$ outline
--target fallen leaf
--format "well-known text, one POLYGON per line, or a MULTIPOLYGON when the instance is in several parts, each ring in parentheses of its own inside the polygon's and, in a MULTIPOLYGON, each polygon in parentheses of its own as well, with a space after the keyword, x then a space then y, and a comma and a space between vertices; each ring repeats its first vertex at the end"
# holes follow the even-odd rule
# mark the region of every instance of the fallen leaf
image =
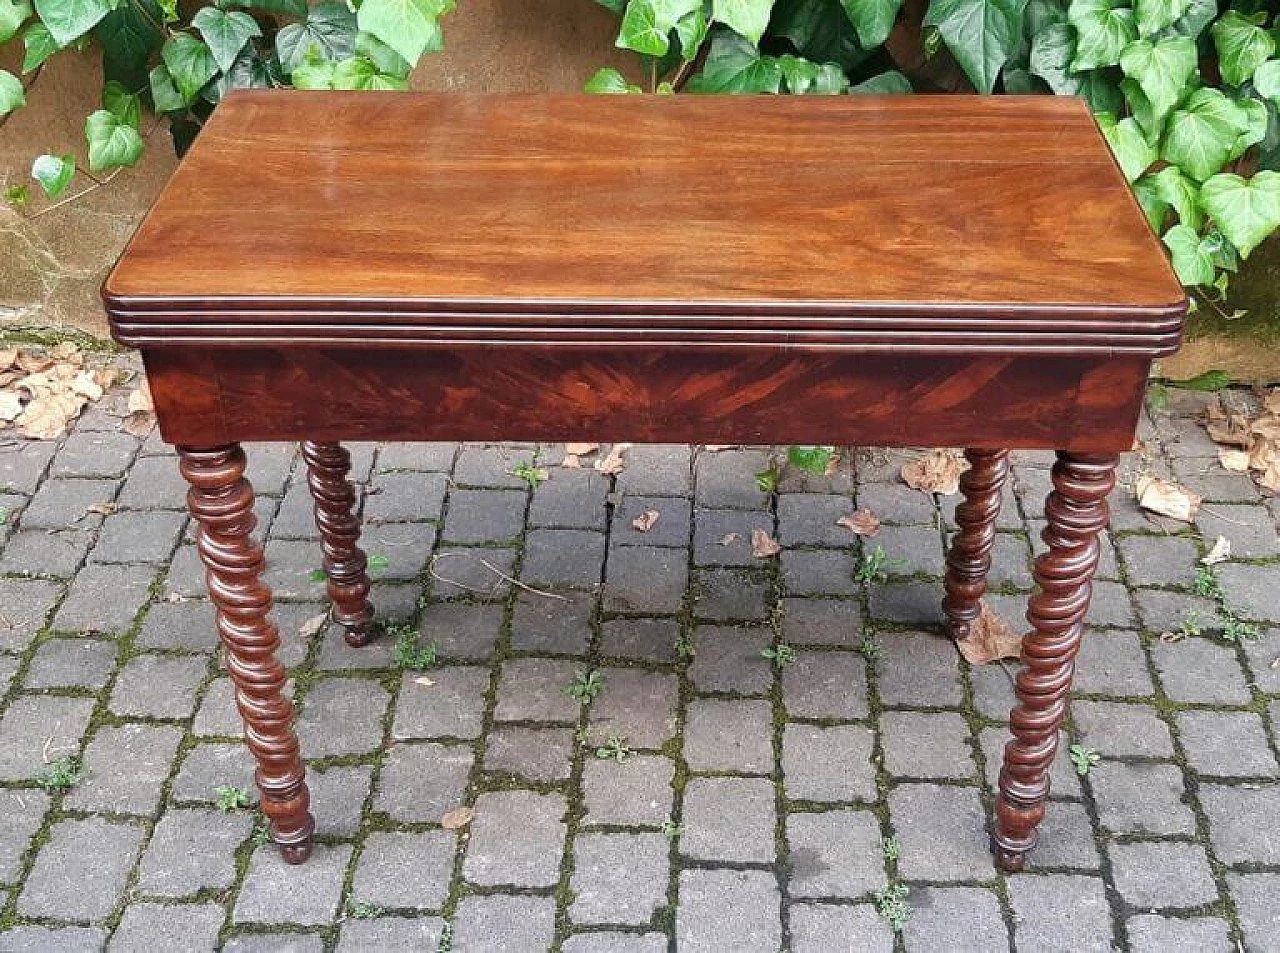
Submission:
POLYGON ((91 513, 105 516, 113 514, 116 510, 116 506, 111 503, 97 503, 87 506, 85 512, 86 515, 91 513))
POLYGON ((581 462, 578 456, 570 454, 566 454, 560 465, 562 468, 581 469, 581 462))
POLYGON ((565 446, 565 454, 580 457, 589 454, 599 449, 600 443, 567 443, 565 446))
POLYGON ((837 453, 832 453, 829 458, 823 474, 825 478, 832 476, 838 471, 841 456, 837 453))
POLYGON ((594 469, 607 475, 614 475, 622 471, 626 467, 623 458, 623 453, 633 445, 629 443, 613 444, 608 454, 595 462, 594 469))
POLYGON ((431 687, 435 684, 434 680, 426 676, 420 676, 413 679, 414 683, 423 687, 431 687))
POLYGON ((703 445, 703 449, 712 452, 718 452, 736 448, 737 445, 703 445))
POLYGON ((306 620, 299 628, 298 633, 304 638, 310 638, 319 632, 323 627, 328 617, 328 613, 320 613, 306 620))
POLYGON ((658 520, 660 515, 659 511, 653 510, 646 510, 635 518, 632 522, 632 526, 640 532, 648 532, 655 525, 658 520))
POLYGON ((56 361, 82 361, 83 357, 77 345, 69 341, 63 341, 53 346, 49 351, 49 356, 56 361))
MULTIPOLYGON (((1267 397, 1263 401, 1264 410, 1269 414, 1280 415, 1280 386, 1271 390, 1267 397)), ((2 359, 0 360, 0 367, 4 367, 2 359)))
POLYGON ((1204 565, 1214 565, 1225 561, 1230 558, 1232 548, 1231 543, 1225 536, 1219 535, 1211 549, 1200 561, 1204 565))
POLYGON ((1138 503, 1143 509, 1184 522, 1192 522, 1201 504, 1201 497, 1173 483, 1145 474, 1137 480, 1136 491, 1138 503))
POLYGON ((138 438, 146 438, 154 428, 157 422, 154 412, 147 410, 138 410, 130 413, 123 421, 120 429, 138 438))
POLYGON ((7 421, 13 421, 22 413, 23 405, 19 395, 13 391, 0 391, 0 420, 7 421))
POLYGON ((130 393, 127 403, 127 408, 130 412, 147 411, 154 411, 154 405, 147 381, 144 377, 136 389, 130 393))
POLYGON ((1272 493, 1280 496, 1280 463, 1274 463, 1257 478, 1258 484, 1272 493))
POLYGON ((63 434, 68 425, 80 412, 86 402, 84 397, 63 391, 37 397, 25 406, 23 411, 15 420, 23 436, 34 439, 55 439, 63 434))
POLYGON ((460 807, 443 814, 440 823, 445 830, 456 830, 467 826, 474 818, 474 809, 467 807, 460 807))
POLYGON ((914 489, 927 493, 934 493, 942 495, 951 495, 958 492, 960 475, 967 467, 961 457, 951 450, 943 449, 935 449, 904 464, 901 469, 901 477, 906 484, 914 489))
POLYGON ((984 600, 980 607, 979 617, 971 625, 968 637, 956 643, 959 651, 970 664, 981 665, 1000 659, 1020 657, 1022 640, 984 600))
POLYGON ((17 348, 8 348, 6 349, 0 349, 0 371, 5 371, 14 366, 19 353, 17 348))
POLYGON ((881 520, 869 509, 859 509, 837 520, 837 525, 845 527, 857 535, 873 537, 879 533, 881 526, 881 520))
POLYGON ((1247 472, 1250 467, 1250 454, 1244 450, 1223 448, 1218 451, 1219 461, 1223 468, 1232 472, 1247 472))
POLYGON ((751 535, 752 551, 755 558, 767 558, 780 553, 781 547, 777 540, 770 535, 765 529, 752 529, 751 535))
POLYGON ((720 539, 719 544, 726 547, 734 544, 742 540, 741 534, 734 532, 730 532, 720 539))
POLYGON ((1224 419, 1211 418, 1206 424, 1206 431, 1212 440, 1217 443, 1228 446, 1244 448, 1248 446, 1250 442, 1249 424, 1246 418, 1239 414, 1233 413, 1224 419))
POLYGON ((1177 643, 1185 638, 1184 634, 1179 631, 1162 631, 1159 636, 1160 641, 1167 644, 1177 643))

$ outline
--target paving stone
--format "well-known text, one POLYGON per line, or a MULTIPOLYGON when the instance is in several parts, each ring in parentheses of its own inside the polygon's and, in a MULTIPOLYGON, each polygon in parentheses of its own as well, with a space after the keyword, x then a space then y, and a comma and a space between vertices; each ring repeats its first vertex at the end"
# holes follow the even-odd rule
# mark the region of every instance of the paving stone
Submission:
POLYGON ((780 561, 784 590, 789 595, 830 595, 845 596, 857 594, 860 588, 854 577, 856 561, 852 553, 840 550, 782 550, 780 561))
POLYGON ((764 509, 769 501, 757 483, 755 474, 769 467, 771 462, 768 450, 741 449, 715 452, 700 452, 695 459, 695 499, 699 506, 723 508, 764 509))
POLYGON ((45 576, 66 579, 74 575, 94 542, 93 533, 89 530, 64 529, 60 530, 29 530, 16 533, 9 541, 0 560, 0 574, 45 576))
POLYGON ((5 953, 92 953, 104 949, 107 941, 107 929, 98 927, 71 927, 21 926, 0 932, 0 937, 5 953))
POLYGON ((526 538, 525 557, 521 572, 522 580, 535 586, 550 588, 569 588, 594 589, 600 585, 605 556, 606 535, 598 532, 568 529, 531 529, 526 538))
POLYGON ((774 641, 772 629, 704 625, 696 628, 694 642, 696 654, 688 673, 698 692, 731 692, 743 694, 765 694, 773 685, 773 665, 760 653, 774 641))
POLYGON ((1276 658, 1280 658, 1280 627, 1261 628, 1258 638, 1244 640, 1241 644, 1246 656, 1252 683, 1261 691, 1280 696, 1280 663, 1275 663, 1276 658))
POLYGON ((745 953, 776 953, 781 944, 780 897, 776 878, 772 872, 749 870, 727 870, 694 869, 681 871, 679 877, 680 902, 676 916, 676 944, 681 953, 719 953, 729 949, 745 953))
POLYGON ((108 516, 101 529, 97 544, 90 554, 90 560, 99 563, 163 563, 168 561, 176 546, 187 518, 185 513, 161 511, 123 511, 108 516))
POLYGON ((655 933, 637 934, 602 931, 594 931, 569 937, 561 947, 563 953, 665 953, 669 947, 666 935, 655 933))
POLYGON ((205 598, 207 594, 206 589, 205 572, 195 545, 185 543, 177 549, 171 562, 163 584, 165 596, 191 598, 205 598))
POLYGON ((1229 606, 1247 618, 1261 621, 1280 622, 1280 590, 1274 584, 1275 567, 1268 565, 1255 565, 1239 563, 1228 563, 1217 567, 1217 575, 1229 606))
POLYGON ((18 441, 0 450, 0 488, 10 491, 29 495, 35 492, 57 448, 53 442, 31 441, 18 441))
POLYGON ((1189 588, 1195 584, 1195 570, 1200 555, 1191 539, 1185 537, 1138 534, 1120 537, 1117 544, 1124 562, 1129 581, 1137 586, 1174 586, 1189 588))
POLYGON ((1116 888, 1125 901, 1135 907, 1146 909, 1158 908, 1197 907, 1215 902, 1219 896, 1204 849, 1200 845, 1176 842, 1109 843, 1108 848, 1116 888))
POLYGON ((246 933, 231 937, 223 947, 224 953, 322 953, 324 946, 321 936, 316 933, 296 932, 246 933))
POLYGON ((419 626, 421 637, 428 642, 434 641, 438 646, 440 656, 448 660, 475 661, 489 658, 497 645, 503 622, 503 608, 499 605, 472 605, 457 603, 433 603, 423 610, 419 626))
POLYGON ((221 906, 215 903, 184 904, 132 903, 126 908, 109 946, 111 953, 130 951, 145 953, 156 950, 173 949, 201 950, 215 948, 225 914, 221 906))
POLYGON ((625 495, 614 511, 610 531, 610 546, 689 547, 691 528, 691 505, 689 500, 681 498, 625 495), (659 514, 646 530, 641 530, 635 524, 638 519, 651 512, 659 514))
POLYGON ((1103 694, 1121 697, 1151 696, 1154 689, 1140 641, 1136 633, 1127 631, 1087 630, 1085 634, 1077 658, 1073 690, 1078 693, 1103 694))
POLYGON ((876 801, 875 766, 872 761, 875 734, 870 729, 860 726, 841 726, 823 727, 789 722, 784 730, 782 764, 785 793, 790 800, 823 802, 876 801))
POLYGON ((522 531, 527 500, 526 492, 521 491, 456 489, 451 493, 443 531, 444 538, 454 543, 481 543, 500 542, 518 537, 522 531))
POLYGON ((303 750, 310 757, 323 757, 372 751, 381 744, 383 734, 381 721, 390 697, 380 684, 369 679, 332 677, 319 680, 309 690, 296 721, 296 730, 303 750))
POLYGON ((33 837, 41 826, 50 804, 50 798, 45 792, 20 789, 0 790, 0 816, 4 817, 5 823, 0 826, 0 883, 14 883, 20 872, 21 860, 33 837))
POLYGON ((1179 458, 1172 461, 1173 471, 1180 485, 1212 503, 1255 503, 1261 498, 1258 488, 1249 475, 1225 471, 1216 458, 1179 458))
POLYGON ((1073 701, 1071 713, 1079 732, 1081 742, 1110 757, 1140 757, 1173 758, 1174 750, 1169 728, 1160 718, 1156 710, 1150 706, 1086 700, 1073 701))
POLYGON ((322 554, 316 542, 273 539, 266 544, 265 555, 266 567, 263 577, 277 601, 302 601, 319 602, 325 598, 325 580, 319 573, 322 554))
POLYGON ((675 620, 634 618, 613 620, 602 624, 599 651, 601 656, 662 664, 675 662, 676 658, 674 646, 680 635, 680 626, 675 620))
POLYGON ((851 497, 856 484, 854 465, 847 448, 836 448, 836 452, 822 474, 815 474, 794 466, 784 466, 778 480, 777 491, 779 495, 805 494, 828 494, 843 495, 847 499, 851 497))
POLYGON ((371 787, 373 770, 367 765, 333 766, 321 771, 308 768, 308 780, 311 790, 311 807, 318 832, 327 836, 347 837, 354 836, 361 827, 363 808, 371 787))
POLYGON ((885 754, 884 765, 889 772, 897 777, 961 780, 974 778, 975 770, 967 723, 961 715, 950 713, 887 711, 881 715, 880 723, 885 754), (920 742, 928 738, 928 745, 920 742))
POLYGON ((890 953, 893 949, 893 932, 869 904, 844 905, 809 903, 795 903, 790 908, 791 953, 826 953, 841 949, 856 950, 862 953, 890 953))
MULTIPOLYGON (((915 490, 900 483, 864 483, 858 487, 857 502, 859 507, 870 509, 884 520, 895 524, 934 523, 936 514, 933 496, 915 490)), ((890 479, 897 480, 899 474, 895 471, 890 479)))
POLYGON ((604 609, 609 612, 671 614, 679 611, 683 603, 688 579, 686 550, 638 546, 612 548, 608 556, 604 602, 604 609))
POLYGON ((223 890, 231 886, 236 876, 236 851, 249 835, 252 827, 251 815, 244 811, 229 813, 217 810, 172 808, 159 819, 141 862, 136 887, 142 896, 187 897, 204 890, 223 890))
POLYGON ((631 447, 625 454, 626 466, 615 478, 618 491, 624 494, 645 494, 655 496, 689 496, 692 492, 692 448, 685 445, 663 444, 642 445, 631 447))
POLYGON ((889 793, 890 822, 901 842, 902 852, 898 865, 901 875, 907 880, 968 880, 989 878, 994 872, 989 846, 984 811, 976 788, 921 784, 900 784, 889 793))
POLYGON ((1031 589, 1033 582, 1031 569, 1032 557, 1026 541, 1023 536, 1002 532, 996 534, 992 555, 992 564, 988 574, 988 583, 992 586, 1011 586, 1021 589, 1031 589))
POLYGON ((448 481, 445 475, 437 473, 405 473, 380 474, 375 476, 364 500, 364 517, 369 523, 417 521, 440 518, 448 481))
POLYGON ((482 446, 463 446, 454 463, 454 481, 463 486, 470 486, 523 489, 527 484, 513 472, 522 464, 534 463, 533 449, 509 445, 482 446))
POLYGON ((436 910, 443 906, 448 894, 448 887, 457 848, 457 835, 444 831, 428 831, 419 833, 397 832, 373 832, 365 841, 352 883, 351 897, 383 907, 401 909, 436 910))
POLYGON ((99 526, 103 520, 102 509, 111 509, 118 485, 115 480, 71 479, 50 479, 43 483, 23 510, 21 524, 22 529, 57 529, 78 528, 87 529, 99 526))
POLYGON ((1109 953, 1113 948, 1111 940, 1111 917, 1102 879, 1098 877, 1058 874, 1041 875, 1015 874, 1008 878, 1009 893, 1014 912, 1015 943, 1020 953, 1049 953, 1053 951, 1072 951, 1076 953, 1109 953))
POLYGON ((471 883, 481 886, 550 887, 557 883, 567 829, 563 819, 567 809, 565 798, 558 794, 540 794, 530 791, 501 791, 483 794, 475 802, 475 817, 470 826, 470 838, 463 864, 463 875, 471 883))
POLYGON ((145 654, 134 657, 119 671, 108 706, 117 715, 177 719, 190 717, 196 706, 196 692, 208 674, 208 659, 201 657, 177 657, 145 654))
POLYGON ((178 603, 164 601, 151 604, 134 644, 140 648, 210 653, 217 647, 218 641, 212 604, 205 600, 189 600, 178 603))
POLYGON ((459 449, 458 444, 449 442, 394 442, 379 447, 377 459, 377 472, 384 472, 396 470, 449 472, 459 449))
POLYGON ((573 896, 568 915, 576 924, 606 924, 647 925, 658 910, 666 905, 669 876, 669 847, 666 837, 659 833, 641 834, 583 833, 574 842, 574 868, 570 886, 573 896))
POLYGON ((845 652, 803 651, 797 654, 795 661, 784 667, 782 674, 783 694, 789 716, 793 718, 848 719, 865 718, 868 714, 865 662, 860 656, 845 652))
POLYGON ((936 529, 930 526, 884 526, 875 538, 862 543, 864 553, 883 552, 886 557, 885 571, 891 576, 906 576, 923 573, 933 577, 941 577, 945 571, 945 562, 941 539, 936 529))
POLYGON ((788 494, 780 496, 777 503, 778 540, 785 547, 809 546, 831 548, 848 548, 856 543, 857 537, 846 528, 837 524, 838 520, 850 514, 854 508, 848 496, 837 494, 807 494, 788 494))
MULTIPOLYGON (((1217 608, 1213 600, 1183 592, 1167 591, 1155 589, 1136 589, 1134 593, 1144 628, 1151 633, 1178 632, 1191 627, 1212 628, 1216 626, 1217 608)), ((1138 538, 1165 541, 1164 537, 1131 537, 1138 538)))
POLYGON ((673 794, 672 786, 675 770, 673 762, 665 757, 642 754, 633 756, 622 763, 593 759, 585 760, 582 777, 582 798, 586 813, 582 822, 586 825, 606 825, 658 827, 671 818, 673 794))
POLYGON ((369 525, 361 536, 361 545, 371 560, 379 556, 387 562, 383 567, 369 570, 373 578, 385 580, 415 580, 423 571, 429 562, 437 537, 435 527, 425 523, 387 523, 369 525))
POLYGON ((570 774, 574 750, 573 731, 569 728, 533 728, 514 725, 496 727, 487 737, 483 768, 488 772, 521 777, 533 782, 548 783, 567 780, 570 774))
POLYGON ((114 641, 80 638, 55 638, 41 644, 31 659, 23 683, 27 689, 74 688, 102 689, 114 669, 118 647, 114 641))
POLYGON ((1092 786, 1101 825, 1115 833, 1141 833, 1157 835, 1191 834, 1195 832, 1194 817, 1185 803, 1185 783, 1181 772, 1175 765, 1150 763, 1127 763, 1107 761, 1090 772, 1089 779, 1092 786))
POLYGON ((220 786, 235 786, 256 794, 253 757, 242 742, 229 743, 199 743, 189 751, 172 783, 172 797, 175 801, 211 803, 216 800, 216 789, 220 786))
POLYGON ((773 535, 773 515, 765 511, 698 508, 694 513, 693 559, 696 566, 756 566, 761 561, 752 553, 752 531, 760 530, 773 535))
POLYGON ((70 809, 121 814, 152 815, 160 804, 163 783, 167 778, 182 735, 182 730, 175 726, 154 726, 141 724, 103 725, 85 749, 84 762, 86 773, 85 780, 65 796, 64 805, 70 809))
POLYGON ((412 919, 384 916, 371 920, 348 919, 343 924, 336 949, 340 953, 369 953, 382 950, 439 950, 444 932, 445 921, 437 917, 416 917, 412 919))
POLYGON ((305 476, 300 475, 288 488, 270 525, 270 535, 272 539, 294 539, 317 540, 319 535, 314 516, 314 503, 305 476))
MULTIPOLYGON (((502 599, 510 590, 510 585, 499 573, 509 577, 514 574, 516 553, 513 549, 487 547, 477 548, 446 547, 435 555, 432 573, 432 590, 438 599, 458 598, 492 600, 502 599)), ((414 587, 407 587, 411 593, 414 587)))
POLYGON ((34 695, 19 695, 12 700, 0 720, 0 781, 23 781, 36 777, 46 767, 46 757, 51 760, 78 752, 95 704, 92 699, 34 695))
POLYGON ((1230 953, 1236 949, 1231 939, 1229 924, 1220 918, 1175 918, 1152 915, 1144 915, 1131 918, 1125 923, 1132 953, 1230 953))
POLYGON ((528 508, 528 524, 532 527, 570 528, 603 531, 607 525, 606 497, 609 491, 609 481, 604 475, 591 469, 549 468, 549 478, 534 491, 528 508))
MULTIPOLYGON (((565 694, 564 689, 572 683, 579 672, 586 670, 581 664, 566 660, 535 658, 522 658, 505 661, 502 665, 494 717, 500 721, 576 722, 581 706, 579 700, 565 694)), ((606 676, 605 685, 608 691, 608 680, 606 676)))
POLYGON ((726 569, 701 569, 696 572, 692 587, 695 617, 704 620, 726 622, 740 621, 751 622, 763 622, 770 618, 772 604, 773 580, 758 573, 747 570, 726 569))
POLYGON ((86 433, 74 433, 65 440, 55 456, 49 471, 51 476, 112 477, 122 477, 137 453, 138 441, 126 433, 90 432, 86 433))
POLYGON ((1270 748, 1261 716, 1251 712, 1222 712, 1193 710, 1179 712, 1177 716, 1180 735, 1191 767, 1200 774, 1227 777, 1275 777, 1280 774, 1280 769, 1270 748))
POLYGON ((683 830, 680 840, 680 852, 701 861, 772 863, 775 857, 774 834, 776 822, 775 802, 776 792, 773 783, 767 778, 695 777, 689 780, 685 789, 682 818, 683 830))
POLYGON ((1165 691, 1172 699, 1179 702, 1221 704, 1247 704, 1251 698, 1244 675, 1233 648, 1201 638, 1191 637, 1173 643, 1157 641, 1151 645, 1152 658, 1165 691))
POLYGON ((317 845, 306 864, 288 865, 275 845, 265 844, 255 849, 235 903, 233 918, 236 923, 285 924, 324 926, 332 922, 338 912, 345 872, 353 848, 347 845, 317 845))
POLYGON ((853 600, 802 598, 782 600, 782 641, 792 645, 818 645, 854 648, 861 644, 866 633, 860 607, 853 600))
POLYGON ((1280 948, 1280 907, 1274 900, 1280 893, 1280 874, 1270 873, 1227 873, 1227 880, 1230 892, 1235 902, 1240 925, 1249 951, 1264 951, 1280 948))
POLYGON ((235 690, 230 678, 226 676, 219 676, 209 683, 192 724, 192 734, 199 736, 227 737, 238 738, 243 736, 243 722, 235 700, 235 690))
POLYGON ((881 834, 878 819, 868 811, 834 810, 816 814, 792 813, 786 819, 787 840, 790 848, 789 893, 792 897, 817 898, 835 897, 852 898, 867 894, 884 884, 885 876, 881 854, 881 834))
POLYGON ((459 902, 453 930, 453 949, 470 953, 544 953, 551 948, 555 931, 556 911, 555 899, 548 897, 491 895, 468 895, 459 902))
POLYGON ((0 696, 6 694, 18 670, 20 661, 16 656, 6 655, 0 655, 0 696))
POLYGON ((474 758, 471 748, 465 746, 426 743, 391 745, 382 765, 373 808, 399 821, 413 823, 436 822, 447 812, 462 804, 474 758))
POLYGON ((601 668, 604 679, 605 688, 592 704, 589 715, 593 738, 616 733, 626 738, 633 748, 657 749, 675 734, 679 687, 675 675, 633 668, 601 668))
POLYGON ((773 728, 772 705, 767 701, 698 699, 689 704, 686 717, 684 755, 690 769, 696 771, 733 771, 752 774, 767 774, 773 770, 772 734, 773 728))
POLYGON ((592 622, 595 613, 594 598, 584 593, 568 593, 564 600, 554 600, 530 593, 520 592, 512 613, 510 632, 511 645, 514 650, 525 652, 542 652, 560 654, 582 655, 586 653, 592 639, 592 622))
MULTIPOLYGON (((246 454, 247 465, 246 474, 258 494, 278 496, 284 493, 287 480, 298 456, 298 445, 291 442, 275 442, 269 443, 255 442, 247 445, 246 454)), ((365 445, 347 442, 346 447, 352 455, 352 478, 362 483, 367 477, 370 453, 365 445)), ((305 482, 304 469, 299 465, 299 480, 305 482)))
POLYGON ((1228 865, 1245 864, 1280 865, 1280 828, 1273 824, 1260 823, 1260 819, 1280 816, 1280 785, 1234 786, 1202 784, 1199 789, 1200 802, 1209 820, 1210 838, 1218 858, 1228 865))
MULTIPOLYGON (((882 651, 875 663, 878 690, 883 703, 891 705, 959 706, 963 699, 959 672, 958 655, 950 640, 922 632, 893 632, 881 634, 876 637, 882 651)), ((994 668, 981 670, 986 674, 1003 672, 994 668)))
MULTIPOLYGON (((422 738, 455 738, 472 739, 478 737, 481 731, 486 694, 489 686, 490 673, 483 668, 455 666, 431 669, 427 674, 407 673, 403 676, 392 727, 392 739, 399 740, 422 738), (419 685, 416 680, 424 677, 430 680, 431 685, 419 685)), ((380 737, 374 739, 370 731, 370 738, 375 746, 380 737)))
MULTIPOLYGON (((870 587, 868 601, 871 618, 911 625, 939 625, 942 619, 941 608, 942 591, 938 583, 931 581, 879 582, 870 587)), ((988 602, 995 601, 989 597, 988 602)))
POLYGON ((129 629, 142 606, 146 603, 156 572, 155 566, 88 565, 78 573, 71 585, 66 598, 53 619, 52 627, 59 630, 110 633, 123 632, 129 629))
POLYGON ((1203 506, 1196 516, 1195 523, 1207 545, 1211 546, 1218 536, 1225 536, 1231 541, 1233 558, 1256 559, 1272 558, 1280 554, 1280 536, 1277 532, 1275 521, 1266 508, 1260 505, 1246 505, 1217 503, 1211 506, 1203 506))
POLYGON ((168 457, 140 457, 132 466, 117 499, 118 506, 122 509, 152 509, 185 510, 188 490, 188 485, 174 461, 168 457))
POLYGON ((18 897, 16 909, 22 917, 95 921, 107 918, 119 900, 142 843, 144 831, 141 827, 110 822, 101 818, 61 820, 52 826, 47 843, 42 847, 18 897))
POLYGON ((903 932, 905 948, 909 953, 929 953, 943 949, 982 951, 1002 950, 1008 946, 1007 932, 998 900, 993 891, 971 887, 931 887, 914 888, 908 897, 912 912, 903 932))

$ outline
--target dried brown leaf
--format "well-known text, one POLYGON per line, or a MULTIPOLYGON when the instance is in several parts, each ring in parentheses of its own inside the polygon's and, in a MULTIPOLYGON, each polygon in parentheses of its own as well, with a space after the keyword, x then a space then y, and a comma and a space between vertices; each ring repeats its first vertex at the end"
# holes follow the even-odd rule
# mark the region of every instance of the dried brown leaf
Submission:
POLYGON ((567 443, 565 446, 566 455, 580 457, 592 453, 599 449, 600 443, 567 443))
POLYGON ((75 343, 68 341, 60 342, 49 349, 49 356, 56 361, 60 361, 83 362, 83 357, 79 348, 75 343))
POLYGON ((85 510, 85 515, 90 514, 96 514, 106 516, 113 514, 116 510, 115 504, 109 503, 96 503, 88 506, 85 510))
POLYGON ((607 455, 595 462, 594 469, 607 475, 614 475, 622 471, 626 467, 623 458, 623 453, 633 445, 629 443, 617 443, 612 445, 607 455))
POLYGON ((731 532, 724 536, 719 540, 719 544, 726 547, 733 545, 742 539, 741 533, 731 532))
POLYGON ((945 449, 935 449, 904 464, 901 470, 901 477, 907 485, 922 492, 949 495, 957 493, 959 489, 959 478, 966 466, 962 458, 953 451, 945 449))
POLYGON ((712 452, 717 452, 734 449, 739 445, 703 445, 703 449, 712 452))
POLYGON ((473 820, 475 811, 471 808, 463 806, 450 811, 442 816, 440 823, 445 830, 456 830, 467 826, 473 820))
POLYGON ((562 468, 579 469, 581 468, 581 459, 576 455, 570 454, 566 454, 560 465, 562 468))
POLYGON ((22 413, 23 404, 19 395, 14 391, 0 391, 0 420, 10 422, 16 419, 22 413))
POLYGON ((33 439, 55 439, 62 435, 71 421, 78 415, 85 402, 84 397, 63 391, 64 392, 51 392, 35 397, 15 420, 23 436, 33 439))
POLYGON ((17 360, 19 352, 17 348, 8 348, 4 349, 0 349, 0 371, 5 371, 14 366, 17 360))
POLYGON ((871 510, 863 508, 840 518, 836 521, 838 525, 846 528, 858 535, 873 537, 879 533, 881 526, 881 521, 871 510))
POLYGON ((328 617, 328 613, 320 613, 304 621, 299 628, 298 633, 304 638, 310 638, 319 632, 323 627, 328 617))
POLYGON ((1185 636, 1181 631, 1172 630, 1161 632, 1159 636, 1160 642, 1171 644, 1184 640, 1185 636))
POLYGON ((1219 535, 1210 551, 1203 557, 1199 560, 1202 564, 1211 566, 1224 561, 1230 558, 1232 549, 1231 542, 1225 536, 1219 535))
POLYGON ((127 403, 127 408, 131 413, 141 411, 154 411, 154 404, 147 380, 143 378, 136 389, 130 393, 127 403))
MULTIPOLYGON (((1280 386, 1271 390, 1263 402, 1264 409, 1267 413, 1275 415, 1280 415, 1280 386)), ((0 368, 4 365, 0 362, 0 368)))
POLYGON ((970 664, 979 665, 1006 658, 1020 658, 1022 638, 983 600, 979 616, 971 626, 968 637, 956 643, 961 654, 970 664))
POLYGON ((757 528, 752 530, 751 535, 752 551, 755 558, 767 558, 780 553, 781 547, 777 540, 769 534, 766 530, 757 528))
POLYGON ((122 422, 121 430, 139 438, 146 438, 156 425, 156 416, 153 411, 145 410, 132 411, 122 422))
POLYGON ((1143 474, 1138 480, 1136 486, 1137 501, 1142 508, 1154 513, 1185 522, 1192 522, 1200 506, 1202 498, 1178 485, 1149 475, 1143 474))
POLYGON ((1221 448, 1218 452, 1219 461, 1223 468, 1232 472, 1247 472, 1250 466, 1250 454, 1242 450, 1221 448))
POLYGON ((658 510, 646 510, 637 516, 632 522, 632 526, 637 530, 642 533, 648 532, 656 523, 661 515, 658 510))

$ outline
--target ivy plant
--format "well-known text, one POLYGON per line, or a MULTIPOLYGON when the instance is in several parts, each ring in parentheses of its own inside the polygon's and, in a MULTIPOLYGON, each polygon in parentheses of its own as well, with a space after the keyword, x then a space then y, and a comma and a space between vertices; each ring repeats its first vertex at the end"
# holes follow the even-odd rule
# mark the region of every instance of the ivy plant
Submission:
MULTIPOLYGON (((100 53, 104 79, 100 107, 86 118, 84 129, 88 169, 78 170, 73 153, 36 156, 30 173, 50 200, 60 198, 80 171, 98 185, 98 174, 136 165, 144 150, 143 107, 168 125, 176 150, 182 154, 223 95, 233 88, 293 87, 303 89, 406 90, 410 72, 423 54, 442 48, 441 17, 454 8, 455 0, 323 0, 309 5, 307 0, 219 0, 190 10, 173 0, 0 0, 0 44, 22 44, 21 77, 0 68, 0 122, 26 104, 28 89, 49 58, 65 51, 100 53)), ((26 199, 24 187, 10 188, 11 202, 26 199)))

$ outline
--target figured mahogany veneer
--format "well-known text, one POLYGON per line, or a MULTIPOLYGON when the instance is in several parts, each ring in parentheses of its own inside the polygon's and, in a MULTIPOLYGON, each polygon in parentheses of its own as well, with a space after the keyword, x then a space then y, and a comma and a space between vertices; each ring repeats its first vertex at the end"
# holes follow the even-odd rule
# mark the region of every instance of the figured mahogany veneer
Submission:
POLYGON ((1151 359, 1177 349, 1186 300, 1083 103, 1065 97, 693 97, 478 96, 240 91, 223 100, 102 289, 116 339, 142 348, 163 436, 180 447, 214 603, 273 835, 294 862, 309 853, 313 825, 256 543, 241 441, 302 440, 335 616, 354 645, 368 640, 372 611, 345 440, 612 440, 961 446, 969 455, 942 606, 952 636, 966 638, 983 597, 1010 446, 1059 451, 1033 596, 993 835, 1000 865, 1016 870, 1034 843, 1089 599, 1116 456, 1132 444, 1151 359))

